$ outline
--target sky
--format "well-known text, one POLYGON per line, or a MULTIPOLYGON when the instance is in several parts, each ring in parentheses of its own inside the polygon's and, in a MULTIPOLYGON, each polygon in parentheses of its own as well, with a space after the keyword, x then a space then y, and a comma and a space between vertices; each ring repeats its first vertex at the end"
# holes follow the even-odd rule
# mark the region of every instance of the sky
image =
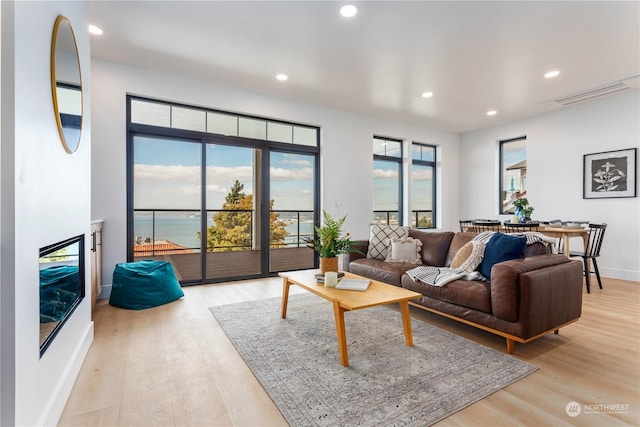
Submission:
MULTIPOLYGON (((399 174, 398 169, 398 163, 381 161, 374 161, 374 168, 373 172, 374 180, 374 210, 391 211, 398 211, 399 174)), ((412 170, 412 210, 432 210, 432 172, 423 168, 414 168, 412 170)))
MULTIPOLYGON (((201 145, 187 140, 173 140, 144 137, 134 137, 134 206, 138 209, 200 209, 201 197, 201 145)), ((207 165, 206 170, 206 193, 208 209, 220 209, 233 184, 237 180, 244 184, 244 193, 253 195, 254 153, 260 151, 249 148, 218 145, 207 145, 206 150, 207 165)), ((270 172, 271 186, 271 198, 275 200, 274 210, 313 210, 313 184, 314 168, 312 156, 300 155, 272 152, 270 172)))
MULTIPOLYGON (((191 142, 187 140, 165 139, 135 136, 134 141, 134 205, 136 209, 200 209, 201 197, 201 146, 199 141, 191 142)), ((239 180, 244 186, 243 192, 253 195, 254 153, 261 153, 251 148, 209 144, 206 148, 207 167, 206 174, 207 209, 220 209, 235 180, 239 180)), ((270 169, 271 193, 275 210, 313 210, 314 191, 313 180, 314 173, 313 156, 272 152, 270 169)), ((398 163, 374 161, 374 210, 398 211, 398 163)), ((417 168, 412 171, 413 191, 413 210, 431 210, 432 191, 431 184, 432 172, 417 168)))

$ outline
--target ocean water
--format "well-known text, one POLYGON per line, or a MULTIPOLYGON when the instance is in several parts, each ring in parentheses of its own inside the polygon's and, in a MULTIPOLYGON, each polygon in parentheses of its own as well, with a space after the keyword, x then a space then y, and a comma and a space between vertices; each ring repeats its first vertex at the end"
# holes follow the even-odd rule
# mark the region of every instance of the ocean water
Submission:
MULTIPOLYGON (((200 240, 197 235, 200 230, 200 214, 185 213, 156 213, 155 222, 155 236, 153 233, 153 228, 154 222, 151 214, 140 214, 136 213, 134 217, 134 236, 143 238, 155 238, 155 240, 168 240, 179 245, 189 248, 200 249, 200 240)), ((301 220, 299 229, 296 221, 292 219, 290 214, 282 214, 280 218, 290 223, 285 228, 289 234, 284 241, 292 246, 298 243, 298 232, 302 237, 313 234, 313 223, 308 220, 301 220)), ((211 226, 214 224, 210 216, 207 225, 211 226)))

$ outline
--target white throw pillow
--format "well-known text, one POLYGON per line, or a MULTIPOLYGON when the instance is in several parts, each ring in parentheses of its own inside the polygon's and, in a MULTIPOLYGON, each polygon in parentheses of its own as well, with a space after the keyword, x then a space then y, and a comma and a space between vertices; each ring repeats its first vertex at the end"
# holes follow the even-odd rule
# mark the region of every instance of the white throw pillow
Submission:
POLYGON ((422 243, 419 239, 414 239, 410 237, 404 238, 394 238, 390 239, 390 248, 389 246, 387 257, 384 261, 391 262, 398 262, 414 264, 422 264, 421 260, 420 251, 422 247, 422 243))
POLYGON ((486 246, 484 242, 477 240, 471 240, 460 248, 455 255, 451 263, 451 268, 462 271, 468 274, 472 273, 479 266, 483 259, 486 246))
POLYGON ((409 228, 407 227, 390 225, 382 225, 372 224, 370 229, 369 246, 368 244, 367 258, 385 260, 387 256, 389 243, 389 239, 394 238, 399 238, 408 237, 409 228))

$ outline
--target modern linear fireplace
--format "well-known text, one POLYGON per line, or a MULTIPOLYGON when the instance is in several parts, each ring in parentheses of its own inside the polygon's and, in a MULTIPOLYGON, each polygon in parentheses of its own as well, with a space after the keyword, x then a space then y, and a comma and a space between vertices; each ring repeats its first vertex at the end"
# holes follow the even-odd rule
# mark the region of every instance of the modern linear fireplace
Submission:
POLYGON ((40 274, 40 357, 43 355, 59 331, 85 296, 84 251, 84 234, 40 248, 39 262, 40 274))

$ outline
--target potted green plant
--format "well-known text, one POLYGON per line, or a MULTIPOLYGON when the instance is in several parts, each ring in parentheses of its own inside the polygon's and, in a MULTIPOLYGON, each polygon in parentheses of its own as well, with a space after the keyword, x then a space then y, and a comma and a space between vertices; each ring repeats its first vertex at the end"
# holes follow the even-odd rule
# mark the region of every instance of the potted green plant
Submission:
POLYGON ((315 240, 312 238, 307 239, 308 246, 312 248, 319 253, 320 261, 320 271, 323 275, 327 271, 338 271, 338 255, 343 253, 360 252, 356 249, 351 247, 351 241, 349 233, 342 235, 342 227, 346 219, 346 216, 336 219, 323 210, 322 212, 323 220, 323 225, 315 227, 316 236, 315 240))
POLYGON ((529 200, 525 197, 517 199, 512 203, 516 208, 515 215, 519 217, 521 222, 531 221, 531 215, 535 208, 529 205, 529 200))

